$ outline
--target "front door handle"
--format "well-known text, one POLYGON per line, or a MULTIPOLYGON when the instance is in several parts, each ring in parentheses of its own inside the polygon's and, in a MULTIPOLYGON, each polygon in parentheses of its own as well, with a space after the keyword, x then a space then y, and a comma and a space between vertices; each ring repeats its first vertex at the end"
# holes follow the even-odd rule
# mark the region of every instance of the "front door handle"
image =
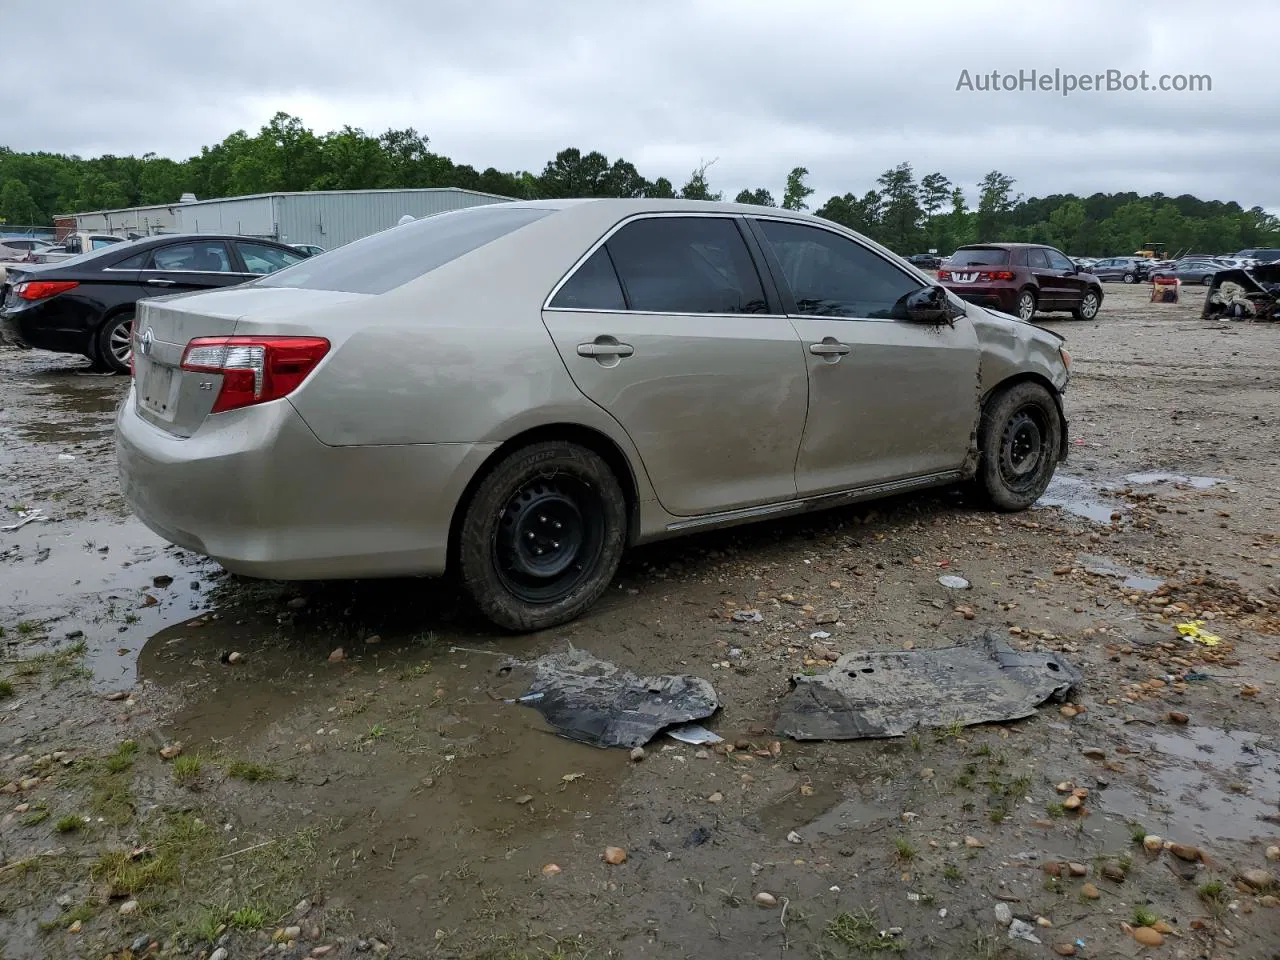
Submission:
POLYGON ((175 285, 175 281, 161 278, 150 278, 145 281, 148 285, 163 286, 167 287, 175 285))
POLYGON ((625 358, 634 355, 634 349, 631 345, 623 343, 606 341, 602 339, 596 342, 580 343, 577 347, 578 356, 593 358, 625 358))
POLYGON ((819 343, 813 343, 809 345, 809 352, 814 355, 826 357, 837 357, 847 355, 852 352, 850 347, 831 338, 827 338, 819 343))

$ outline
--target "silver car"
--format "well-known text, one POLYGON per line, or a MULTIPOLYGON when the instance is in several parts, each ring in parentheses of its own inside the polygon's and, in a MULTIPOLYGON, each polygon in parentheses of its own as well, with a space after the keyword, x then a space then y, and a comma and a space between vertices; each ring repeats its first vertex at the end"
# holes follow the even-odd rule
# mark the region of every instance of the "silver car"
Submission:
POLYGON ((666 537, 924 488, 967 482, 998 510, 1024 510, 1041 495, 1068 446, 1062 398, 1071 362, 1057 334, 958 300, 896 255, 837 224, 804 214, 729 203, 604 199, 502 203, 440 214, 385 231, 235 288, 141 300, 134 329, 136 378, 116 417, 118 459, 125 494, 136 515, 161 536, 244 575, 281 580, 455 574, 483 614, 505 629, 527 631, 559 624, 580 615, 608 588, 625 547, 666 537))

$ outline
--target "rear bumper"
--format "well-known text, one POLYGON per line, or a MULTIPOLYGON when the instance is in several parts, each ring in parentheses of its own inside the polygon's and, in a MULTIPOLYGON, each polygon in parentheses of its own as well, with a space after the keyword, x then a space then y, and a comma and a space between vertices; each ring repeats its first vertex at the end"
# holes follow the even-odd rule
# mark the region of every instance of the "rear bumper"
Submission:
POLYGON ((1004 313, 1016 315, 1018 295, 1018 291, 1010 287, 997 287, 968 284, 956 284, 944 283, 946 289, 968 302, 998 310, 1004 313))
POLYGON ((318 441, 287 400, 211 416, 190 439, 174 438, 136 415, 132 388, 119 408, 116 421, 116 447, 123 493, 132 511, 150 528, 167 541, 213 558, 233 573, 266 579, 306 580, 443 574, 454 507, 474 473, 498 444, 467 443, 330 447, 318 441))
POLYGON ((40 314, 33 310, 5 311, 0 311, 0 340, 20 347, 33 348, 63 353, 87 353, 92 339, 90 332, 85 330, 52 329, 42 322, 40 314))

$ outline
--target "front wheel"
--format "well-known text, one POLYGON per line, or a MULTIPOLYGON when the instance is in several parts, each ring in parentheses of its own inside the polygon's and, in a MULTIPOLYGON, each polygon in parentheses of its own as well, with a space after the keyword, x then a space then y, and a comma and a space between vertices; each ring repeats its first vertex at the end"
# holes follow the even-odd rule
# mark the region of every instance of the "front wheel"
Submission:
POLYGON ((1027 509, 1041 497, 1052 478, 1059 457, 1063 427, 1058 407, 1049 391, 1039 383, 1026 381, 993 394, 984 407, 979 428, 979 466, 974 482, 982 497, 996 509, 1009 512, 1027 509))
POLYGON ((1019 318, 1024 321, 1030 321, 1034 316, 1036 311, 1037 303, 1035 294, 1030 290, 1025 290, 1020 293, 1018 300, 1017 309, 1019 318))
POLYGON ((134 317, 133 312, 117 313, 107 320, 98 333, 97 352, 104 367, 118 374, 129 374, 132 349, 132 328, 134 317))
POLYGON ((1093 320, 1099 311, 1101 299, 1099 291, 1087 290, 1079 306, 1072 310, 1073 317, 1078 320, 1093 320))
POLYGON ((1202 284, 1206 286, 1211 286, 1214 279, 1214 275, 1207 275, 1202 278, 1202 284))
POLYGON ((1126 272, 1122 278, 1124 283, 1128 284, 1132 284, 1136 282, 1136 277, 1134 273, 1130 272, 1126 272))
POLYGON ((609 466, 596 453, 575 444, 554 441, 534 444, 509 454, 480 484, 466 510, 460 530, 459 567, 462 583, 481 613, 498 626, 517 632, 545 629, 572 620, 587 610, 604 593, 617 569, 626 543, 627 505, 620 485, 609 466))

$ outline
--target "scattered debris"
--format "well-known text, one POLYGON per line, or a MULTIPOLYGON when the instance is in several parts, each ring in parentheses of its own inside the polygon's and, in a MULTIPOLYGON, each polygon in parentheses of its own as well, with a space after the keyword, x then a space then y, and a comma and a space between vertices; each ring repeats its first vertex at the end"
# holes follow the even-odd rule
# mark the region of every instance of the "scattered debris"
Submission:
POLYGON ((757 610, 741 610, 736 612, 731 616, 735 622, 746 623, 758 623, 763 622, 764 618, 762 614, 757 610))
POLYGON ((605 849, 603 854, 603 858, 606 863, 613 865, 620 865, 627 861, 627 853, 622 847, 610 846, 605 849))
POLYGON ((683 743, 694 745, 714 744, 723 742, 723 738, 699 725, 690 723, 670 728, 666 732, 669 737, 683 743))
POLYGON ((1054 653, 1018 653, 989 631, 979 643, 935 650, 880 653, 857 652, 844 655, 827 674, 792 677, 792 690, 783 705, 776 731, 799 740, 872 738, 901 736, 914 729, 1006 721, 1033 715, 1037 706, 1050 699, 1062 700, 1083 677, 1075 668, 1054 653))
POLYGON ((50 519, 39 509, 28 511, 19 511, 17 515, 21 518, 15 523, 0 527, 0 532, 12 532, 20 529, 30 523, 37 522, 43 522, 50 519))
POLYGON ((938 576, 937 582, 944 587, 955 590, 965 590, 970 589, 971 585, 970 581, 963 577, 950 574, 938 576))
POLYGON ((1025 921, 1018 919, 1014 919, 1008 928, 1008 935, 1009 939, 1020 939, 1031 943, 1038 944, 1042 942, 1035 934, 1033 926, 1025 921))

